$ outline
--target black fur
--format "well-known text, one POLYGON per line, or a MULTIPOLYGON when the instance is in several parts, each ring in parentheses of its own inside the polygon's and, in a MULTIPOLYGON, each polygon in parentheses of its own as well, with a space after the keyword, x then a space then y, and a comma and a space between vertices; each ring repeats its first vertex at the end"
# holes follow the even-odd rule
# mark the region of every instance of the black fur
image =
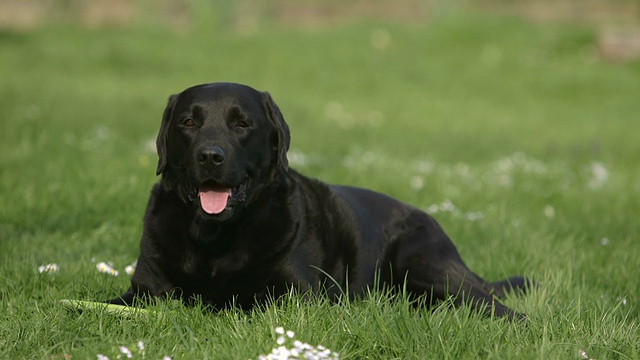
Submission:
POLYGON ((528 281, 518 276, 497 283, 488 283, 467 268, 453 244, 435 220, 424 212, 379 193, 353 187, 330 185, 306 177, 289 168, 286 155, 290 141, 289 129, 280 111, 270 95, 240 84, 214 83, 192 87, 171 97, 165 110, 157 141, 159 159, 157 173, 162 175, 162 181, 153 188, 146 212, 140 253, 131 288, 110 303, 133 305, 137 298, 175 296, 187 300, 197 297, 217 309, 233 303, 246 308, 284 294, 293 288, 303 292, 326 292, 330 296, 339 296, 346 288, 351 296, 361 295, 378 281, 389 287, 405 287, 410 294, 424 297, 428 303, 453 295, 455 304, 466 302, 483 313, 512 317, 522 316, 494 300, 512 288, 525 289, 528 281), (204 212, 197 199, 198 187, 203 184, 234 189, 226 209, 215 216, 204 212))

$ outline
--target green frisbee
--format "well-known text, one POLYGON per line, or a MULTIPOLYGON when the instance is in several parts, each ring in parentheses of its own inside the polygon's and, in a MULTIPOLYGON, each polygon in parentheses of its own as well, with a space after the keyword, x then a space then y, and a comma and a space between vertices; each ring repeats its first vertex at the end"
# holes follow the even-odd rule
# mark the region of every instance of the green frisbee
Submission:
POLYGON ((62 299, 60 303, 63 307, 80 312, 89 311, 95 311, 124 316, 147 315, 149 311, 141 308, 117 305, 98 302, 78 300, 68 299, 62 299))

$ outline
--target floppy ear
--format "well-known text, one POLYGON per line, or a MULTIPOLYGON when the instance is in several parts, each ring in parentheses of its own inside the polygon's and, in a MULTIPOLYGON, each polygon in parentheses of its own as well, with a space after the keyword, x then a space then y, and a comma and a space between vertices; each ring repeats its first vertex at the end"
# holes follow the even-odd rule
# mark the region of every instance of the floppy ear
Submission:
POLYGON ((288 163, 287 154, 290 144, 290 134, 289 129, 280 110, 268 92, 262 92, 263 107, 269 120, 274 128, 277 132, 277 158, 276 167, 285 171, 288 169, 288 163))
POLYGON ((167 144, 167 139, 169 128, 170 122, 178 95, 170 95, 168 102, 163 114, 161 126, 156 140, 156 145, 157 151, 159 158, 156 174, 159 175, 164 172, 164 170, 167 164, 167 152, 166 148, 167 144))

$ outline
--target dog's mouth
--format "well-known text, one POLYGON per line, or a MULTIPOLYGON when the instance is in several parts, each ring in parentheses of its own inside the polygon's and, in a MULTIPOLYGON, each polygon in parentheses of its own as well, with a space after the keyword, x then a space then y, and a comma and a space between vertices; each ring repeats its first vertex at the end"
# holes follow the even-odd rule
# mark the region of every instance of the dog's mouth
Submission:
POLYGON ((198 188, 193 190, 190 199, 194 201, 198 200, 201 208, 204 212, 210 215, 216 215, 220 214, 226 210, 230 210, 236 205, 246 199, 246 180, 237 186, 232 188, 227 186, 218 184, 212 180, 207 180, 201 184, 198 188))

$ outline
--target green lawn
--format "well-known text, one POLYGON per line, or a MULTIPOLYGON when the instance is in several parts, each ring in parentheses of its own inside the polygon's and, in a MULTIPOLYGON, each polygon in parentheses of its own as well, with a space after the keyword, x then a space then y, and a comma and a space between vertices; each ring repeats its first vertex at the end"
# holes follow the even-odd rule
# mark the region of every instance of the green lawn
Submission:
POLYGON ((639 309, 640 286, 640 63, 606 63, 597 58, 594 29, 586 26, 531 23, 517 18, 461 14, 441 16, 424 26, 381 23, 357 23, 324 30, 301 30, 266 27, 253 34, 238 34, 215 27, 172 32, 152 27, 91 30, 53 25, 28 33, 0 31, 0 359, 94 359, 101 353, 115 360, 121 345, 135 349, 139 340, 145 344, 144 354, 134 350, 135 358, 254 359, 276 347, 276 326, 294 331, 296 339, 335 350, 344 359, 640 359, 639 309), (335 305, 322 300, 302 304, 296 295, 249 314, 232 310, 215 314, 173 303, 158 304, 155 313, 130 318, 98 312, 71 313, 58 304, 60 299, 104 300, 120 294, 129 284, 124 268, 136 258, 142 217, 155 172, 156 158, 153 142, 168 95, 194 84, 215 81, 242 82, 271 93, 282 109, 292 131, 291 164, 303 173, 329 181, 376 189, 431 212, 451 236, 469 267, 491 281, 519 273, 534 278, 540 285, 530 296, 508 298, 508 305, 531 316, 527 324, 483 318, 465 308, 410 309, 405 298, 376 294, 364 300, 335 305), (96 271, 99 261, 111 261, 121 274, 115 277, 96 271), (59 272, 39 274, 38 266, 56 262, 59 272))

